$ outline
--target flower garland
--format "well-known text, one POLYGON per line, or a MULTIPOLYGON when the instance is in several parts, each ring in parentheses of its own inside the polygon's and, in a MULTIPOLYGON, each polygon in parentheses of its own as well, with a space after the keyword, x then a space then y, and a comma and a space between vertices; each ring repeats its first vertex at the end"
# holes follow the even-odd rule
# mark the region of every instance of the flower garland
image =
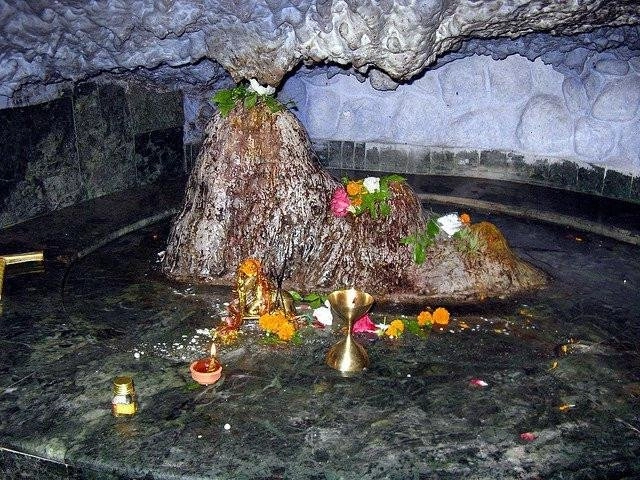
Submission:
MULTIPOLYGON (((277 310, 261 315, 258 320, 258 327, 267 334, 264 338, 265 343, 272 344, 287 342, 298 344, 302 342, 301 330, 307 327, 322 328, 332 325, 332 312, 327 302, 306 313, 295 317, 287 314, 281 310, 277 310)), ((428 337, 428 332, 435 327, 443 328, 449 324, 450 314, 446 308, 439 307, 432 311, 423 309, 416 317, 403 317, 395 318, 388 323, 384 322, 376 324, 369 314, 365 314, 354 323, 352 333, 372 333, 378 336, 394 340, 399 338, 408 333, 424 338, 428 337)), ((231 341, 222 343, 229 344, 236 340, 238 332, 234 331, 235 335, 231 341)), ((314 298, 318 294, 312 294, 314 298)))
POLYGON ((334 216, 339 217, 344 217, 350 213, 355 216, 368 212, 374 219, 380 216, 387 216, 391 211, 391 207, 389 202, 391 195, 390 185, 395 182, 404 182, 405 178, 398 175, 391 175, 382 177, 367 177, 361 180, 351 180, 345 177, 342 180, 343 185, 335 190, 331 200, 331 210, 334 216))
POLYGON ((427 336, 428 330, 434 327, 444 327, 449 324, 450 316, 449 311, 442 307, 438 307, 433 312, 426 310, 419 313, 417 317, 403 318, 395 318, 388 324, 385 323, 375 324, 372 320, 368 313, 356 321, 353 327, 353 333, 374 333, 379 336, 394 339, 401 337, 406 331, 423 338, 427 336))

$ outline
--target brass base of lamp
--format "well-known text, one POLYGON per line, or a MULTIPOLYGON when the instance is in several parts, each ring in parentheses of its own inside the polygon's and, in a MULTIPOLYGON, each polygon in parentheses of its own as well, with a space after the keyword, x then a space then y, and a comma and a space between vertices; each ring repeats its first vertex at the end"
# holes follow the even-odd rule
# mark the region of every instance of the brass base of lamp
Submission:
POLYGON ((326 356, 326 364, 332 368, 346 374, 359 372, 368 367, 370 363, 367 352, 364 347, 354 340, 351 335, 347 335, 346 338, 332 346, 326 356))

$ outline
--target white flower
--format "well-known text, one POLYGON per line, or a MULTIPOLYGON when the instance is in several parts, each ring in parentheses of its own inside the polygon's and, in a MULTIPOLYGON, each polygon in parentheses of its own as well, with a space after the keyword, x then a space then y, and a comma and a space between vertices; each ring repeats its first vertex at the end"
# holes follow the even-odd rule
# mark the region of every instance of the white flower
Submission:
POLYGON ((366 177, 363 181, 363 185, 369 193, 373 193, 379 191, 380 189, 380 178, 378 177, 366 177))
POLYGON ((332 316, 331 309, 327 307, 323 306, 324 307, 319 307, 313 310, 313 317, 319 322, 326 326, 332 325, 332 316))
POLYGON ((356 209, 353 205, 349 205, 349 207, 347 207, 347 211, 350 213, 355 214, 357 210, 356 209))
POLYGON ((462 224, 457 213, 452 213, 441 217, 437 219, 437 223, 440 227, 443 230, 450 236, 454 235, 457 232, 462 228, 462 224))
POLYGON ((271 95, 275 92, 275 88, 271 86, 266 86, 266 87, 259 84, 256 79, 249 79, 250 85, 247 89, 253 91, 260 95, 271 95))

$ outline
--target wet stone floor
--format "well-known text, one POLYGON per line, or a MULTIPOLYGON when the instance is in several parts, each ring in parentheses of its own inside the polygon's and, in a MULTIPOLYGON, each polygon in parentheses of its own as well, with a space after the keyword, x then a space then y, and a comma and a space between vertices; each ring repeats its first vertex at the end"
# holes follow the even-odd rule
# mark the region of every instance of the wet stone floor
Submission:
MULTIPOLYGON (((158 254, 164 249, 169 219, 127 234, 70 264, 53 257, 41 269, 13 266, 7 271, 0 320, 0 457, 4 478, 313 479, 640 479, 640 248, 593 235, 506 217, 471 212, 475 220, 489 219, 499 226, 518 255, 552 275, 550 287, 522 298, 460 307, 448 306, 453 318, 446 329, 421 338, 407 334, 398 340, 371 337, 361 338, 371 357, 371 369, 347 379, 324 365, 325 352, 340 338, 338 330, 303 329, 301 345, 268 345, 256 327, 248 324, 238 343, 219 349, 224 371, 221 381, 205 388, 191 380, 188 363, 207 354, 210 328, 216 325, 231 294, 228 289, 179 284, 165 279, 159 272, 158 254), (112 379, 122 374, 133 376, 141 411, 131 418, 113 418, 110 408, 112 379)), ((371 311, 375 321, 419 313, 399 306, 386 310, 378 306, 371 311)), ((22 243, 3 244, 3 250, 28 246, 28 230, 22 243)))

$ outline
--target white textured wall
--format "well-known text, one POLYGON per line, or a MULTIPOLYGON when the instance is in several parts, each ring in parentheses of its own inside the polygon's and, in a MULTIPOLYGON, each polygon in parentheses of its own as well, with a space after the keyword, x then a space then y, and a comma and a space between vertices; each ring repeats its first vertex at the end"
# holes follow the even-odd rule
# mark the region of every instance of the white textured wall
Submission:
POLYGON ((288 80, 283 87, 280 97, 295 99, 298 109, 297 113, 313 139, 325 139, 363 141, 379 141, 454 148, 495 149, 555 157, 602 165, 625 173, 640 174, 640 56, 627 61, 606 53, 593 55, 584 65, 581 73, 568 71, 566 76, 540 60, 531 61, 517 54, 502 60, 495 60, 487 56, 475 56, 458 59, 435 70, 426 71, 422 77, 393 91, 379 91, 372 88, 370 82, 359 82, 355 76, 337 75, 332 77, 312 71, 302 71, 288 80))

